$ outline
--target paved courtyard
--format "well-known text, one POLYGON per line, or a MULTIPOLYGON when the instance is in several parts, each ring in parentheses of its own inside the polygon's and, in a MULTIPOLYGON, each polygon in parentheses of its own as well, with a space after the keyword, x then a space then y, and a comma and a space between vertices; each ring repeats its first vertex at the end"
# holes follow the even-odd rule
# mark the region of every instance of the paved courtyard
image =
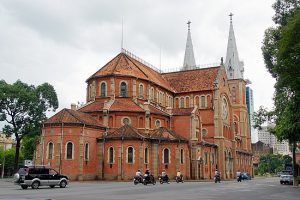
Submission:
POLYGON ((52 189, 48 187, 42 187, 37 190, 30 189, 24 190, 17 186, 7 180, 0 180, 0 200, 7 199, 25 200, 25 199, 48 200, 74 200, 85 199, 126 200, 136 200, 140 199, 147 200, 157 200, 161 199, 180 200, 187 200, 191 199, 196 200, 242 200, 246 199, 253 200, 277 200, 281 199, 288 200, 293 200, 300 199, 300 187, 295 187, 287 185, 279 185, 279 178, 268 178, 264 179, 260 178, 254 179, 250 181, 243 181, 242 183, 238 183, 235 181, 226 181, 216 184, 212 182, 195 182, 175 183, 150 185, 145 186, 140 184, 135 186, 132 182, 71 182, 67 188, 62 189, 57 187, 52 189))

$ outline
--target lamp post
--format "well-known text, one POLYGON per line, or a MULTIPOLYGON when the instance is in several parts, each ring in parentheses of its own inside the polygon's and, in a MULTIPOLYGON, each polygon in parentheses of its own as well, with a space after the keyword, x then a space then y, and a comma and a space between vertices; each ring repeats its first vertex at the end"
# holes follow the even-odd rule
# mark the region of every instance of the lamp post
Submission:
POLYGON ((2 169, 1 178, 3 179, 4 178, 4 174, 5 162, 5 154, 6 148, 6 144, 4 144, 4 153, 3 158, 2 169))

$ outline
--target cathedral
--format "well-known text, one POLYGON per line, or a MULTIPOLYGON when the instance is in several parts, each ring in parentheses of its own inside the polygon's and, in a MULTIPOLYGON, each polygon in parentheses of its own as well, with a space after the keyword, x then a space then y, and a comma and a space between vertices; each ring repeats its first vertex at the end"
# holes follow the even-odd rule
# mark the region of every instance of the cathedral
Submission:
POLYGON ((70 109, 65 108, 48 119, 44 122, 40 139, 36 146, 34 160, 35 164, 49 166, 64 174, 69 176, 71 180, 131 180, 139 168, 143 173, 147 168, 156 178, 164 169, 172 179, 179 169, 186 179, 212 179, 216 169, 220 170, 222 179, 233 179, 237 170, 252 174, 252 160, 250 130, 246 100, 246 82, 243 76, 244 68, 239 58, 231 19, 230 24, 226 60, 218 65, 207 68, 199 68, 195 62, 189 21, 185 54, 183 67, 177 71, 164 73, 124 49, 104 66, 87 78, 86 103, 82 106, 71 105, 70 109))

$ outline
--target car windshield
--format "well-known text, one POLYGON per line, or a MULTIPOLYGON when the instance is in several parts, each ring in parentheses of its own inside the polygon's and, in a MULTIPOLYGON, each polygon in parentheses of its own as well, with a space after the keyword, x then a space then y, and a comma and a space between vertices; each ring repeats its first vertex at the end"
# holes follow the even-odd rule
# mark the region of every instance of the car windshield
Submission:
POLYGON ((50 169, 49 174, 51 175, 55 175, 59 173, 55 170, 53 169, 50 169))
POLYGON ((292 171, 288 170, 284 170, 283 169, 282 174, 287 175, 291 175, 292 173, 292 171))
POLYGON ((18 172, 20 175, 24 175, 28 174, 29 169, 27 168, 20 168, 18 171, 18 172))

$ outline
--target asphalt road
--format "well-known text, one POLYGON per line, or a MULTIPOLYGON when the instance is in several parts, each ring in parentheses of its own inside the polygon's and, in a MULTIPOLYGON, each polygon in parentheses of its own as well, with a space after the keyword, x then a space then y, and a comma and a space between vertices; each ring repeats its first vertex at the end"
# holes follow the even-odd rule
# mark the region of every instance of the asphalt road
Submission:
POLYGON ((244 181, 240 183, 233 181, 225 181, 216 184, 212 182, 192 182, 178 183, 172 182, 169 184, 163 184, 149 185, 145 186, 140 184, 135 186, 132 182, 71 182, 67 188, 62 189, 57 187, 52 189, 48 187, 42 187, 36 190, 30 189, 24 190, 17 186, 7 180, 0 180, 0 200, 7 199, 23 200, 27 199, 46 200, 82 200, 89 199, 94 200, 98 199, 113 200, 136 200, 140 199, 147 200, 167 200, 187 200, 191 199, 196 200, 247 200, 296 200, 300 199, 300 187, 295 187, 288 185, 280 185, 279 178, 257 178, 250 181, 244 181))

